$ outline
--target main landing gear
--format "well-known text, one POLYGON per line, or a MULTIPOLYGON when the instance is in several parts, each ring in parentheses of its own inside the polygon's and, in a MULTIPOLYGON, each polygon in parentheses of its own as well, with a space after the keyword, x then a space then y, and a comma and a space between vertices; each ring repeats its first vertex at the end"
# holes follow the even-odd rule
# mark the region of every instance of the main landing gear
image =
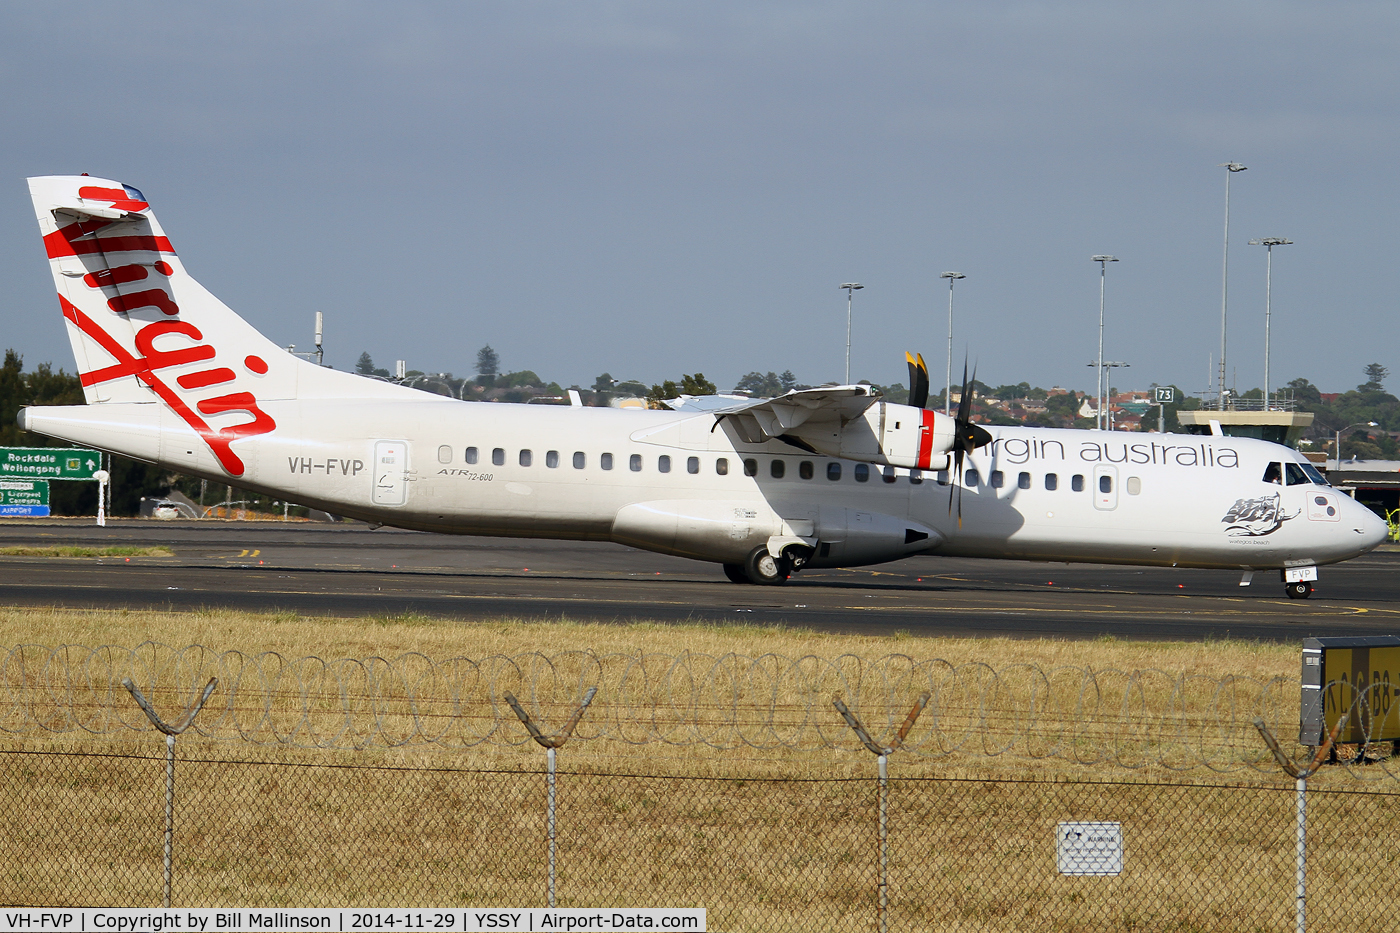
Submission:
POLYGON ((723 569, 727 578, 733 583, 750 583, 762 585, 783 585, 792 573, 804 565, 810 553, 797 548, 787 548, 782 557, 774 558, 764 544, 751 551, 743 564, 724 564, 723 569))
POLYGON ((1286 582, 1286 593, 1290 599, 1306 599, 1310 597, 1313 590, 1313 584, 1309 581, 1286 582))

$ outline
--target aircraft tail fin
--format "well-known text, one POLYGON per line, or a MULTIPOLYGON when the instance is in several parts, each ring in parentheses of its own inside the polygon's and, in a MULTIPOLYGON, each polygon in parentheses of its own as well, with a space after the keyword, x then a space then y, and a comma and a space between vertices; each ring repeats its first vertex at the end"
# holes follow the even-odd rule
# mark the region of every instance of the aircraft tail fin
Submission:
POLYGON ((324 396, 351 397, 397 395, 406 389, 324 369, 292 356, 270 341, 195 281, 187 272, 140 190, 118 182, 86 176, 41 176, 28 181, 87 402, 152 401, 169 393, 188 404, 200 401, 184 396, 248 392, 263 400, 324 396))
POLYGON ((410 389, 316 366, 279 348, 194 280, 186 271, 140 190, 119 182, 82 175, 31 177, 28 183, 87 403, 163 403, 213 447, 229 472, 242 473, 228 447, 231 440, 270 432, 276 426, 261 406, 273 399, 423 397, 410 389))

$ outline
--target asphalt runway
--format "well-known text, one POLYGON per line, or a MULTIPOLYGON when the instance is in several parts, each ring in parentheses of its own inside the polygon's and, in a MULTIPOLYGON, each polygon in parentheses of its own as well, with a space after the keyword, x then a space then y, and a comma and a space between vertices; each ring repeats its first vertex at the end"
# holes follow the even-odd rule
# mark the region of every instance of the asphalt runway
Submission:
POLYGON ((90 519, 4 520, 0 527, 0 546, 167 546, 175 556, 140 558, 36 558, 0 556, 0 605, 122 608, 280 610, 340 616, 389 616, 407 612, 467 620, 501 617, 722 622, 847 632, 934 635, 1192 640, 1234 638, 1297 642, 1309 635, 1400 634, 1400 547, 1388 547, 1353 561, 1324 568, 1311 600, 1288 600, 1276 575, 1260 572, 1250 587, 1240 587, 1238 572, 919 557, 870 568, 805 571, 780 588, 729 584, 718 566, 659 555, 610 544, 439 536, 356 524, 116 520, 99 529, 90 519))

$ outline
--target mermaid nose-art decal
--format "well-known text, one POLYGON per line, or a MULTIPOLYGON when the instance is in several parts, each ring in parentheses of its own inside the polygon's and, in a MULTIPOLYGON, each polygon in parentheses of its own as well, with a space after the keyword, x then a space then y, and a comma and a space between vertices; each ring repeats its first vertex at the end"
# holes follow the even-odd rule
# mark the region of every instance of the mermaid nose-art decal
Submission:
POLYGON ((1280 494, 1276 493, 1272 495, 1249 499, 1239 498, 1220 521, 1228 524, 1227 534, 1238 537, 1254 537, 1272 534, 1280 528, 1284 522, 1297 517, 1298 511, 1291 515, 1283 514, 1280 494))

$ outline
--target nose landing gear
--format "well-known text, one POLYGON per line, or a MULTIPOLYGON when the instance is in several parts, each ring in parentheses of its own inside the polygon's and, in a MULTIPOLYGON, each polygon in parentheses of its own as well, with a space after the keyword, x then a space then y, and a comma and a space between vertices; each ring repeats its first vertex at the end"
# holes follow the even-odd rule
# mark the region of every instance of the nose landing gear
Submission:
POLYGON ((1290 599, 1306 599, 1310 597, 1314 588, 1310 581, 1297 581, 1286 583, 1286 593, 1290 599))

